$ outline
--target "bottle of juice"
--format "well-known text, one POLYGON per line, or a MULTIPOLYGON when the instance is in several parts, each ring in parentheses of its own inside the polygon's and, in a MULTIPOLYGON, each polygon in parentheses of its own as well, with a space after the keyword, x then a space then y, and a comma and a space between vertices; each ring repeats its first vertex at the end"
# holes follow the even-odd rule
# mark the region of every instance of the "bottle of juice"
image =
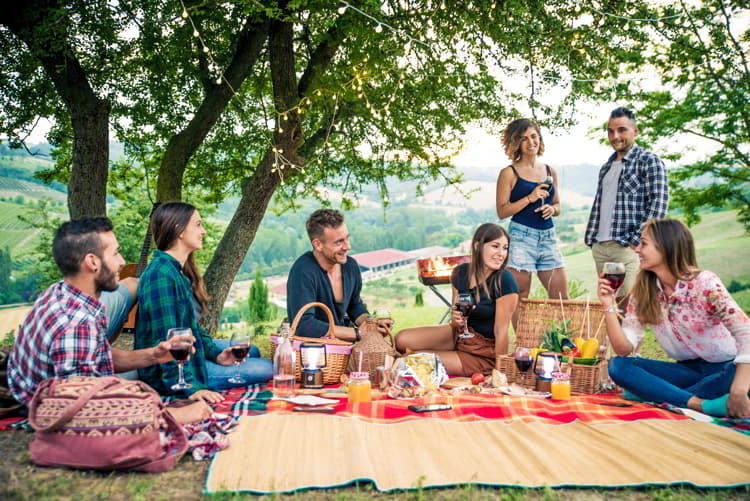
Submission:
POLYGON ((296 356, 291 339, 291 329, 288 323, 285 322, 282 326, 280 334, 281 341, 277 348, 273 358, 273 381, 272 385, 274 395, 281 397, 294 396, 296 373, 296 356))

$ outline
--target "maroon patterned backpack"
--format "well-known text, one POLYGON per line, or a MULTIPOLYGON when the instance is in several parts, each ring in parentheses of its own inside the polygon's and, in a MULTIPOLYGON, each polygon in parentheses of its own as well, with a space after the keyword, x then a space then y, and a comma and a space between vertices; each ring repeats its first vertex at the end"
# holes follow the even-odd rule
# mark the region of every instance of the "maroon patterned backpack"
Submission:
POLYGON ((47 379, 40 384, 29 406, 29 422, 37 433, 30 446, 31 460, 38 465, 103 470, 133 470, 153 472, 166 471, 175 465, 187 450, 187 437, 183 429, 164 408, 157 393, 143 382, 126 380, 114 376, 102 377, 75 376, 65 379, 47 379))

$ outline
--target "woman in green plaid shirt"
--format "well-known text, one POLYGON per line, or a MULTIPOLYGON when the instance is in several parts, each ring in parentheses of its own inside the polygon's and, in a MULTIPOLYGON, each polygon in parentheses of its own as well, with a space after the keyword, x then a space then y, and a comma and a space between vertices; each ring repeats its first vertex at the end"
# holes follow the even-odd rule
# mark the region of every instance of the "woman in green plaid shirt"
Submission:
MULTIPOLYGON (((203 280, 194 259, 194 251, 202 249, 202 239, 206 232, 201 223, 200 215, 194 206, 180 202, 171 202, 160 205, 154 212, 152 220, 152 231, 157 250, 154 250, 151 262, 140 278, 138 289, 139 309, 135 341, 136 349, 153 346, 166 339, 168 329, 190 327, 196 339, 195 353, 185 365, 185 379, 193 388, 179 392, 193 399, 201 398, 210 402, 218 402, 223 398, 216 392, 234 386, 227 380, 239 370, 248 384, 264 382, 272 378, 272 363, 260 357, 257 347, 253 346, 249 358, 238 366, 233 366, 236 361, 226 340, 214 340, 201 328, 198 322, 201 313, 205 310, 208 298, 203 280)), ((175 394, 171 387, 178 380, 178 367, 174 361, 139 370, 139 378, 164 395, 175 394)))

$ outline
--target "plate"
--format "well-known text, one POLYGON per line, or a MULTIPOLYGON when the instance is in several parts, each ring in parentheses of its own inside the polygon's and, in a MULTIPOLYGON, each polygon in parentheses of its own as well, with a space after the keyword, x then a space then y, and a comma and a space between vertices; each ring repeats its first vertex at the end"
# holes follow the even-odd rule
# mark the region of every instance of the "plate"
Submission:
POLYGON ((340 402, 337 400, 318 397, 314 395, 300 395, 299 396, 280 398, 274 396, 273 400, 281 400, 289 402, 297 405, 308 406, 313 406, 326 405, 337 404, 340 402))
POLYGON ((502 393, 511 396, 520 396, 532 398, 551 398, 551 392, 538 392, 534 390, 526 390, 530 393, 523 393, 519 391, 516 391, 508 386, 504 386, 497 389, 502 393))

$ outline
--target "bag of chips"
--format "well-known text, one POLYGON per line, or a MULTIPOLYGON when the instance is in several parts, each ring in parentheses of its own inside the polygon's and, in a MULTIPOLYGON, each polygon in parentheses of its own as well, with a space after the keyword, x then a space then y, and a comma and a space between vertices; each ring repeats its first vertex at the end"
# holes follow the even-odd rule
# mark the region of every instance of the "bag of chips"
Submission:
POLYGON ((448 378, 444 365, 439 356, 433 353, 414 353, 398 359, 391 369, 389 379, 391 383, 388 393, 391 398, 410 398, 421 397, 438 389, 448 378))

